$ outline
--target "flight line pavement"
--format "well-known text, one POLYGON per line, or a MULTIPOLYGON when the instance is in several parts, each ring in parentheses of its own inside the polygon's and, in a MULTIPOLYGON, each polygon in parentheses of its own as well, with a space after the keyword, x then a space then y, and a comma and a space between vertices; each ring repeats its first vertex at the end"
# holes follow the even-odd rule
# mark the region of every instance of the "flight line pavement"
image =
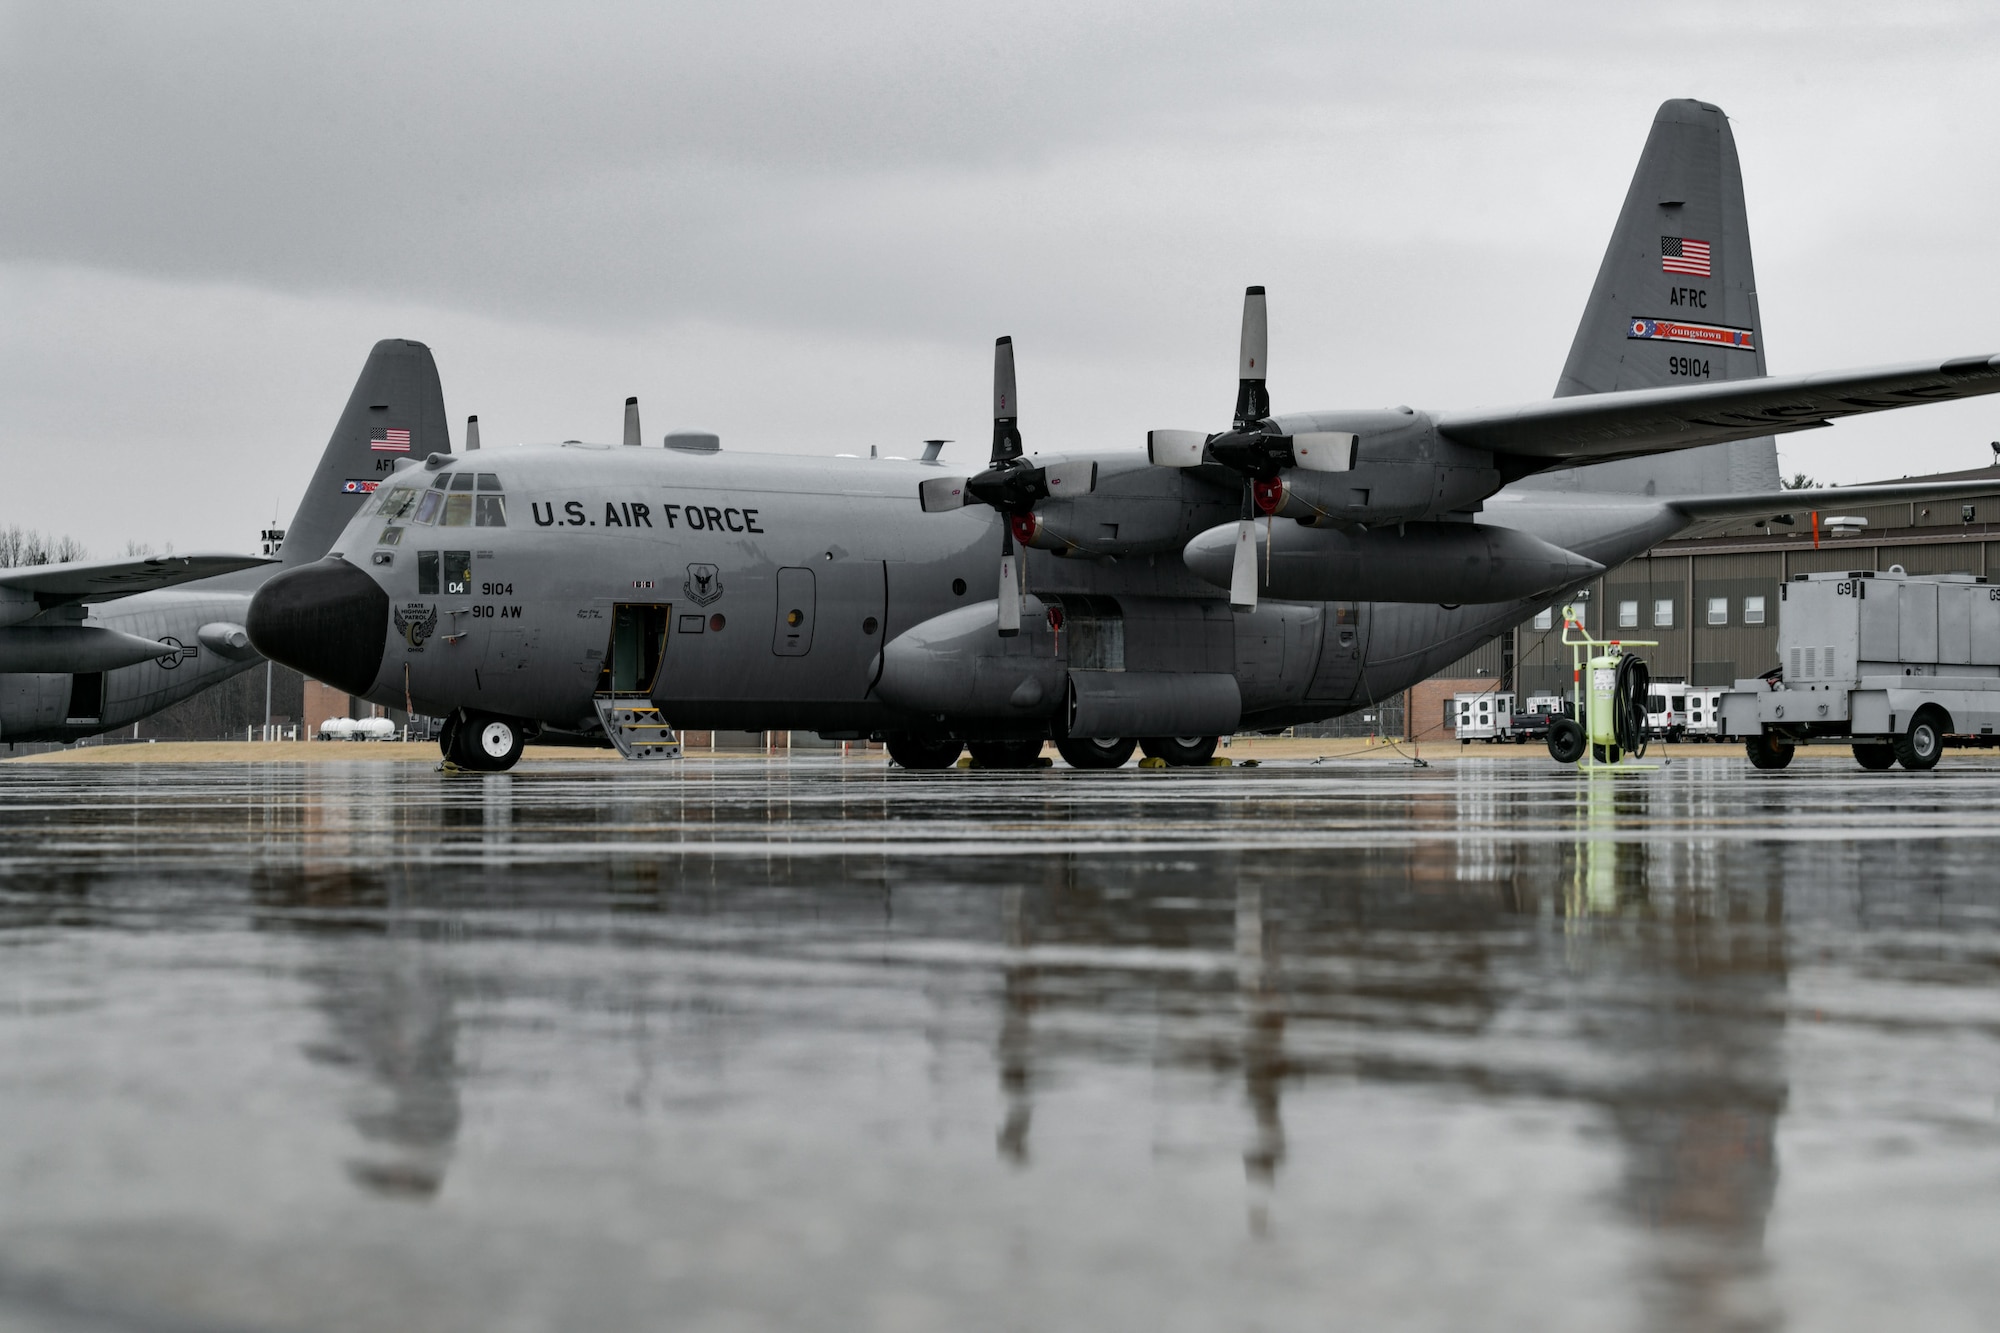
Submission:
MULTIPOLYGON (((367 762, 438 763, 440 755, 435 742, 363 741, 291 742, 143 742, 99 745, 0 759, 7 764, 194 764, 367 762)), ((1369 759, 1400 763, 1418 757, 1428 763, 1517 758, 1541 753, 1542 746, 1439 740, 1386 742, 1372 738, 1248 737, 1235 737, 1218 754, 1235 762, 1328 759, 1369 759)), ((1647 752, 1646 760, 1743 756, 1741 746, 1734 743, 1654 744, 1647 752)), ((615 757, 606 749, 530 745, 524 751, 522 763, 608 761, 615 757)), ((752 758, 787 759, 785 750, 769 753, 760 748, 708 750, 696 748, 685 754, 686 762, 752 758)), ((1846 746, 1801 747, 1798 759, 1853 762, 1846 746)), ((883 749, 857 746, 843 757, 849 762, 880 763, 887 759, 883 749)), ((792 760, 842 759, 841 751, 816 747, 791 753, 792 760)), ((1061 764, 1052 745, 1043 754, 1061 764)))

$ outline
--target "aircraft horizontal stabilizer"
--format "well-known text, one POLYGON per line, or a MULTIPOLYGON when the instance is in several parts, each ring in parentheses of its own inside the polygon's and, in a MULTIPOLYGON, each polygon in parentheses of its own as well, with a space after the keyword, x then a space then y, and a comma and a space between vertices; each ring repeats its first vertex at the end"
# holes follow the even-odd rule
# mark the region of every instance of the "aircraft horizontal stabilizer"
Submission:
POLYGON ((80 601, 103 601, 277 562, 269 558, 237 554, 203 553, 197 554, 96 561, 80 561, 0 570, 0 587, 32 594, 44 606, 80 601))
POLYGON ((1464 444, 1548 466, 1606 461, 1825 426, 1842 417, 2000 392, 2000 356, 1976 356, 1936 363, 1798 376, 1774 377, 1572 396, 1508 408, 1446 413, 1436 419, 1440 432, 1464 444))

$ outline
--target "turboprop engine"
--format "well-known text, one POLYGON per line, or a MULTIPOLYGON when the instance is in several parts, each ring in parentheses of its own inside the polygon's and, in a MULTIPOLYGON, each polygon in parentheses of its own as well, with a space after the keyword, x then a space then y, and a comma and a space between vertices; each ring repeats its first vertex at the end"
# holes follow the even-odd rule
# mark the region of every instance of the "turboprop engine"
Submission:
POLYGON ((1431 416, 1409 410, 1272 415, 1266 379, 1268 342, 1266 294, 1260 285, 1246 289, 1240 345, 1238 395, 1231 429, 1211 434, 1186 430, 1153 430, 1148 437, 1149 459, 1160 467, 1202 470, 1240 478, 1242 498, 1228 587, 1232 606, 1252 610, 1257 603, 1253 531, 1258 519, 1281 515, 1303 522, 1374 526, 1434 518, 1471 509, 1498 489, 1502 479, 1490 452, 1462 445, 1439 432, 1431 416))
MULTIPOLYGON (((1274 598, 1299 601, 1345 601, 1432 602, 1450 605, 1492 603, 1530 598, 1588 582, 1604 571, 1602 564, 1516 529, 1465 522, 1413 522, 1396 526, 1356 529, 1284 521, 1259 525, 1253 540, 1261 591, 1274 598)), ((1223 588, 1231 585, 1239 542, 1236 524, 1215 527, 1192 540, 1183 551, 1184 563, 1199 578, 1223 588)))

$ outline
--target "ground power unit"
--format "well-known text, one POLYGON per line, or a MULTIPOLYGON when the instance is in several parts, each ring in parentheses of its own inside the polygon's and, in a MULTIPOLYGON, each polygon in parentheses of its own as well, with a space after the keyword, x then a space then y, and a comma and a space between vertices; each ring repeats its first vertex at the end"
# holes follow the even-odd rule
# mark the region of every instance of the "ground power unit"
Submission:
POLYGON ((1896 565, 1886 572, 1862 571, 1797 575, 1779 588, 1779 666, 1760 678, 1738 680, 1722 699, 1723 734, 1744 739, 1750 759, 1757 768, 1784 768, 1798 745, 1849 744, 1863 768, 1931 769, 1948 746, 1993 746, 2000 721, 2000 588, 1967 574, 1909 575, 1896 565))

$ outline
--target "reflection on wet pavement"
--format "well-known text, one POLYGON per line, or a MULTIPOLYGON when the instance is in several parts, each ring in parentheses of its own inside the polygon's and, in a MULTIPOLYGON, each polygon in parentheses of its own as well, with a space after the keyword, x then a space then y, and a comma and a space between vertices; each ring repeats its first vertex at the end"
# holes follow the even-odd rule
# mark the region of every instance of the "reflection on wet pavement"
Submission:
POLYGON ((0 1327, 144 1329, 841 1328, 1976 1328, 2000 1296, 1986 1244, 2000 1194, 1999 767, 1956 758, 1932 775, 1868 774, 1826 762, 1758 775, 1732 756, 1599 780, 1512 758, 1417 771, 1371 763, 1172 773, 911 774, 825 760, 643 768, 570 764, 477 778, 371 766, 0 767, 0 1327))

